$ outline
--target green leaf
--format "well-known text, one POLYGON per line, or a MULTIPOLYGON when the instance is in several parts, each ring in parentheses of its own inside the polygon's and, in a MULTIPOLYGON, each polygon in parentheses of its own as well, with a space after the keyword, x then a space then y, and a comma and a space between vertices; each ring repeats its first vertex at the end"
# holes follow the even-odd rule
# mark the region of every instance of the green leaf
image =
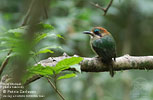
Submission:
POLYGON ((21 35, 21 34, 25 33, 25 27, 18 27, 20 28, 12 29, 8 30, 7 34, 13 33, 16 37, 20 37, 21 35))
POLYGON ((70 57, 72 58, 67 58, 58 62, 55 67, 55 69, 56 71, 54 72, 59 73, 63 70, 70 68, 70 66, 80 63, 83 59, 82 57, 70 57))
POLYGON ((58 77, 58 80, 62 79, 73 78, 71 77, 76 77, 76 74, 74 73, 70 73, 72 74, 66 74, 62 76, 58 77))
POLYGON ((49 49, 54 49, 52 48, 57 49, 55 48, 63 49, 61 46, 51 45, 53 46, 48 46, 44 48, 49 49))
POLYGON ((11 54, 6 57, 12 57, 20 55, 20 53, 18 52, 12 52, 11 54))
POLYGON ((32 77, 36 75, 36 74, 28 72, 23 76, 22 80, 22 84, 23 84, 28 80, 32 78, 32 77))
POLYGON ((47 35, 47 33, 43 33, 43 34, 37 36, 34 40, 34 44, 37 44, 40 40, 44 39, 47 35))
POLYGON ((29 51, 31 52, 28 54, 32 55, 36 55, 37 54, 33 51, 29 51))
POLYGON ((7 52, 11 50, 7 48, 8 49, 4 49, 0 50, 0 53, 5 52, 7 52))
POLYGON ((54 53, 55 52, 49 49, 52 49, 55 48, 53 49, 57 48, 62 49, 62 47, 58 46, 48 46, 43 48, 42 48, 37 52, 34 54, 36 55, 44 53, 48 53, 48 52, 50 53, 54 53))
POLYGON ((65 39, 64 37, 59 34, 55 35, 60 38, 65 39))
MULTIPOLYGON (((37 28, 37 32, 41 32, 41 33, 50 31, 54 29, 54 27, 49 24, 39 23, 40 24, 36 24, 33 26, 37 28)), ((27 29, 28 28, 31 26, 27 25, 27 29)))
MULTIPOLYGON (((80 63, 83 59, 84 58, 78 57, 70 57, 72 58, 68 58, 60 61, 56 64, 57 65, 53 67, 51 66, 43 66, 40 64, 37 65, 32 67, 29 69, 27 70, 30 72, 36 74, 42 75, 47 77, 54 74, 58 74, 63 70, 70 68, 70 66, 80 63)), ((72 77, 75 75, 73 74, 71 75, 67 75, 62 77, 64 78, 69 77, 67 78, 72 77)))
POLYGON ((49 29, 53 30, 55 28, 49 24, 43 24, 43 26, 45 29, 49 29))
POLYGON ((75 65, 70 66, 70 68, 73 68, 80 73, 81 73, 81 69, 79 64, 75 64, 75 65))
POLYGON ((49 53, 47 52, 51 53, 54 53, 54 51, 52 51, 49 49, 42 49, 37 53, 36 54, 36 55, 44 53, 49 53))
POLYGON ((36 74, 42 75, 48 77, 48 75, 53 75, 54 73, 54 67, 44 66, 43 66, 40 64, 36 65, 38 66, 34 66, 27 70, 30 72, 36 74))

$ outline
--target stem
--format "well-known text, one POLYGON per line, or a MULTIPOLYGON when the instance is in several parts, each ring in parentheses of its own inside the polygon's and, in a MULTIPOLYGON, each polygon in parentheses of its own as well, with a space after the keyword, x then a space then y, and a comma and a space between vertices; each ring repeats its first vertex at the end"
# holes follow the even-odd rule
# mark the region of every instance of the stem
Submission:
POLYGON ((63 100, 65 100, 64 96, 59 92, 55 86, 50 80, 51 79, 47 78, 48 81, 52 87, 58 94, 61 98, 63 100))
POLYGON ((0 67, 0 75, 1 75, 5 67, 8 63, 10 57, 8 57, 12 51, 11 49, 7 55, 6 59, 3 61, 1 66, 0 67))
POLYGON ((38 62, 35 58, 34 56, 33 59, 37 64, 38 62))
POLYGON ((54 82, 56 90, 57 90, 57 77, 54 71, 54 82))
POLYGON ((100 4, 95 4, 91 2, 90 3, 97 8, 101 9, 102 11, 103 9, 104 15, 105 16, 108 10, 112 4, 113 2, 113 0, 111 0, 107 6, 108 7, 104 8, 100 6, 98 5, 100 4))

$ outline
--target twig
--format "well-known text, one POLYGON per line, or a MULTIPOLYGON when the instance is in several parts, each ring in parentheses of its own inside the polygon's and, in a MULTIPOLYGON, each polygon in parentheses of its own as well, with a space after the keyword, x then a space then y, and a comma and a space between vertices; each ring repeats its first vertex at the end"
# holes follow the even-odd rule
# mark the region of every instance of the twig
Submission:
POLYGON ((95 4, 91 2, 89 3, 91 4, 97 8, 102 9, 100 10, 104 11, 104 16, 105 16, 108 10, 112 4, 113 0, 111 0, 107 6, 106 8, 101 7, 99 4, 95 4))
POLYGON ((51 82, 49 78, 47 78, 48 81, 52 87, 58 94, 60 96, 62 100, 66 100, 65 99, 62 94, 58 91, 54 84, 51 82))
POLYGON ((26 86, 31 83, 41 78, 43 76, 39 75, 33 75, 31 78, 27 79, 25 83, 24 82, 23 86, 26 86))
POLYGON ((54 83, 57 91, 57 76, 54 71, 54 83))
POLYGON ((102 7, 98 4, 96 4, 92 2, 89 3, 98 8, 99 8, 105 12, 106 9, 102 7))
POLYGON ((11 54, 12 50, 10 50, 7 55, 6 59, 2 62, 2 64, 0 68, 0 75, 1 75, 5 67, 8 63, 10 57, 8 56, 11 54))

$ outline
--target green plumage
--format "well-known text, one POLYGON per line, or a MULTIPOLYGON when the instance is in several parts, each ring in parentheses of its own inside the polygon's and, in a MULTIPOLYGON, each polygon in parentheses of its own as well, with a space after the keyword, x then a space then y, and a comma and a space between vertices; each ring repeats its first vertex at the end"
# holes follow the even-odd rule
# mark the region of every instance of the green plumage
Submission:
POLYGON ((91 39, 91 43, 92 47, 99 57, 101 58, 102 62, 108 66, 110 71, 111 76, 113 77, 114 74, 113 69, 113 64, 112 64, 113 62, 112 57, 115 61, 116 54, 116 50, 115 41, 111 35, 112 34, 107 34, 109 35, 106 35, 98 39, 96 38, 91 39))
POLYGON ((110 35, 105 35, 105 36, 98 39, 93 39, 95 38, 91 39, 91 44, 94 50, 98 55, 100 57, 102 57, 102 61, 105 63, 108 63, 113 60, 112 59, 113 57, 115 61, 116 53, 115 42, 112 36, 109 34, 110 35))

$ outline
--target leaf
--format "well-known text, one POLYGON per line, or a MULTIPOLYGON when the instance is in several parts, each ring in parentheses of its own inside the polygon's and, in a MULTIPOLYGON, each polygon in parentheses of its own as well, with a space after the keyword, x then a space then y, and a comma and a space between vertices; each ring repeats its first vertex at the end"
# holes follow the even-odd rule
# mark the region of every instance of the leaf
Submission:
MULTIPOLYGON (((70 57, 72 58, 68 58, 60 61, 56 64, 57 65, 53 67, 51 66, 45 66, 45 67, 40 64, 37 65, 32 67, 29 69, 27 70, 30 72, 36 74, 42 75, 47 77, 54 74, 58 74, 63 70, 70 68, 70 66, 80 63, 83 59, 84 58, 78 57, 70 57)), ((65 75, 67 76, 62 76, 66 78, 67 77, 71 77, 75 75, 65 75)))
POLYGON ((62 47, 58 46, 48 46, 43 48, 42 48, 36 53, 34 54, 36 55, 44 53, 49 53, 47 52, 51 53, 53 53, 55 52, 49 49, 57 48, 62 49, 62 47))
POLYGON ((29 54, 32 55, 36 55, 36 54, 34 51, 30 51, 29 54))
POLYGON ((1 51, 0 49, 0 53, 5 52, 7 52, 11 50, 9 49, 2 49, 1 51))
POLYGON ((20 37, 21 35, 21 34, 25 33, 25 27, 18 27, 20 28, 12 29, 8 30, 6 33, 8 34, 13 33, 16 37, 20 37))
POLYGON ((70 66, 70 68, 73 68, 80 73, 81 73, 81 69, 79 64, 75 64, 75 65, 70 66))
POLYGON ((48 34, 44 33, 42 34, 37 36, 34 40, 34 44, 37 44, 40 40, 44 39, 47 35, 48 34))
POLYGON ((55 35, 60 38, 65 39, 64 37, 59 34, 55 35))
POLYGON ((24 34, 21 34, 25 31, 23 29, 19 28, 16 29, 11 29, 3 34, 0 38, 0 39, 2 42, 1 41, 0 46, 10 48, 16 48, 17 46, 17 44, 21 43, 22 40, 23 42, 23 38, 20 37, 24 34))
MULTIPOLYGON (((37 31, 35 31, 41 33, 50 31, 54 29, 54 27, 53 26, 49 24, 39 23, 40 24, 35 24, 33 27, 37 28, 37 31)), ((27 29, 32 26, 28 25, 26 27, 27 29)))
POLYGON ((69 78, 76 77, 76 74, 74 73, 70 73, 72 74, 66 74, 57 78, 58 80, 62 79, 66 79, 69 78))
POLYGON ((43 26, 45 29, 49 29, 53 30, 55 28, 49 24, 43 24, 43 26))
POLYGON ((52 53, 53 53, 55 52, 48 49, 43 49, 41 50, 37 53, 36 54, 36 55, 44 53, 49 53, 47 52, 52 53))
POLYGON ((53 45, 51 46, 44 47, 47 49, 54 49, 52 48, 56 49, 54 48, 64 49, 60 46, 53 45))
POLYGON ((20 55, 20 53, 18 52, 12 52, 11 54, 6 57, 12 57, 20 55))
POLYGON ((67 58, 58 62, 55 67, 55 72, 58 73, 59 73, 63 70, 70 68, 70 66, 80 63, 83 59, 82 57, 70 57, 72 58, 67 58))
POLYGON ((52 38, 57 38, 57 34, 53 33, 49 33, 48 32, 47 37, 52 38))
POLYGON ((34 76, 36 75, 36 74, 28 72, 23 76, 22 80, 22 84, 25 84, 26 81, 30 79, 34 76))
POLYGON ((54 67, 45 66, 45 67, 40 64, 36 65, 38 66, 34 66, 27 70, 30 72, 36 74, 42 75, 48 77, 48 75, 53 75, 54 73, 54 67))

